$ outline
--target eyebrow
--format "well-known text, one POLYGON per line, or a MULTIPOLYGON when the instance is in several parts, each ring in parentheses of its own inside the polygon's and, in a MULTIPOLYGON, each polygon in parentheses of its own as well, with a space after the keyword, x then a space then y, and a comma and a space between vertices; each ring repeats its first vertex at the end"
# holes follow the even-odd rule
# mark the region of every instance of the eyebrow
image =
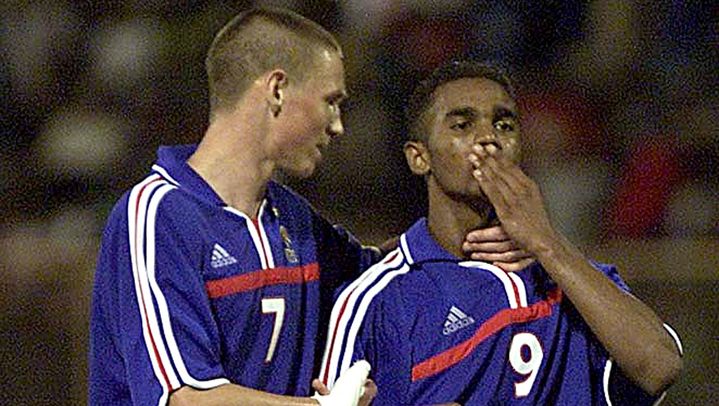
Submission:
POLYGON ((478 114, 475 108, 469 107, 461 107, 455 108, 450 110, 445 116, 447 118, 456 117, 475 118, 478 114))
POLYGON ((495 109, 494 114, 494 119, 499 119, 508 118, 516 120, 518 119, 518 113, 514 110, 507 107, 499 107, 495 109))

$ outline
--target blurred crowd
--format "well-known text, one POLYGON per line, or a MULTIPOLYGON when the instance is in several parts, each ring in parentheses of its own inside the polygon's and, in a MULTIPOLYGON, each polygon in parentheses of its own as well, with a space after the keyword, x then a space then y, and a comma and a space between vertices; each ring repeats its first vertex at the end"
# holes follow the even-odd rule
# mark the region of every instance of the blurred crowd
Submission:
MULTIPOLYGON (((719 7, 715 1, 646 0, 604 1, 353 0, 273 1, 132 0, 103 2, 60 0, 4 0, 0 5, 0 203, 0 269, 7 271, 0 300, 5 310, 23 301, 35 303, 35 310, 9 312, 5 322, 21 325, 41 312, 58 316, 45 327, 60 340, 82 340, 88 288, 105 216, 121 193, 145 175, 160 145, 198 142, 208 121, 203 56, 215 32, 235 13, 250 5, 285 6, 306 15, 335 33, 345 48, 349 98, 344 108, 346 135, 335 141, 317 175, 308 181, 287 180, 331 218, 373 243, 404 230, 424 209, 422 182, 409 174, 401 150, 405 135, 403 112, 408 93, 424 75, 445 61, 465 58, 493 61, 506 68, 516 82, 525 146, 525 168, 540 185, 556 225, 578 244, 590 244, 604 240, 719 236, 719 138, 719 7), (68 306, 81 310, 74 320, 66 311, 68 306)), ((40 353, 82 368, 84 347, 69 355, 35 348, 40 353)), ((59 382, 47 391, 77 392, 59 382)), ((8 333, 6 338, 21 347, 22 335, 8 333)), ((23 361, 19 368, 32 369, 36 359, 23 361)))

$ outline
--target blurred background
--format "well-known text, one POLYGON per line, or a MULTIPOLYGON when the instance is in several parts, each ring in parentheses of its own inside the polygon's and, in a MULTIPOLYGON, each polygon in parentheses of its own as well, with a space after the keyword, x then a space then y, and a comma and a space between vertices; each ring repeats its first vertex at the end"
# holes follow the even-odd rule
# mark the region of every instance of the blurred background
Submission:
POLYGON ((308 181, 288 181, 329 218, 348 227, 366 242, 378 242, 401 232, 425 211, 423 182, 410 176, 400 150, 404 139, 403 102, 416 82, 440 63, 461 58, 495 61, 505 67, 516 81, 522 115, 526 170, 541 186, 555 224, 594 259, 618 264, 634 291, 682 335, 686 351, 684 376, 669 393, 665 405, 719 405, 719 179, 715 170, 719 161, 719 2, 698 0, 514 1, 412 0, 264 1, 137 0, 111 1, 3 1, 0 5, 0 219, 0 302, 2 309, 0 368, 3 384, 0 405, 85 405, 89 302, 96 255, 105 217, 117 198, 147 173, 159 144, 196 143, 205 130, 208 109, 203 60, 214 33, 237 12, 251 5, 285 6, 312 18, 336 34, 345 49, 350 99, 344 107, 346 135, 334 143, 318 173, 308 181))

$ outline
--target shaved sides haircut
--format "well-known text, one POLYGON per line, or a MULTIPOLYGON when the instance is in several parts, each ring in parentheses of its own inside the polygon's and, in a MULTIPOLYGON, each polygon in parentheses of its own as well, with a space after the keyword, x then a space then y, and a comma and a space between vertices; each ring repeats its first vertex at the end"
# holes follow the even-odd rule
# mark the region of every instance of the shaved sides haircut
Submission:
POLYGON ((275 8, 252 8, 237 15, 219 31, 210 47, 206 60, 206 67, 209 85, 210 111, 211 117, 221 109, 232 107, 259 76, 274 69, 281 69, 287 72, 291 80, 304 81, 311 72, 316 63, 321 52, 325 50, 341 54, 341 48, 335 38, 320 25, 298 14, 288 10, 275 8))

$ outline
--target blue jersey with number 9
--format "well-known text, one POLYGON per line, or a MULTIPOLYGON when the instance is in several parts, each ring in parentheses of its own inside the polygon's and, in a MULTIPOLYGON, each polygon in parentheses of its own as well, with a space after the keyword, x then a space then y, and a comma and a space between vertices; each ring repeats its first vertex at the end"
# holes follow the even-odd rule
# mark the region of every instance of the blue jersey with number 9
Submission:
MULTIPOLYGON (((576 310, 538 264, 516 273, 507 273, 494 266, 478 261, 459 261, 435 242, 428 231, 425 219, 421 219, 402 236, 400 247, 341 291, 333 308, 320 378, 329 386, 357 359, 367 359, 372 366, 372 376, 379 389, 374 405, 425 405, 452 402, 468 405, 633 405, 651 404, 656 401, 626 379, 576 310)), ((596 265, 597 271, 603 273, 623 290, 628 290, 613 266, 596 265)))

